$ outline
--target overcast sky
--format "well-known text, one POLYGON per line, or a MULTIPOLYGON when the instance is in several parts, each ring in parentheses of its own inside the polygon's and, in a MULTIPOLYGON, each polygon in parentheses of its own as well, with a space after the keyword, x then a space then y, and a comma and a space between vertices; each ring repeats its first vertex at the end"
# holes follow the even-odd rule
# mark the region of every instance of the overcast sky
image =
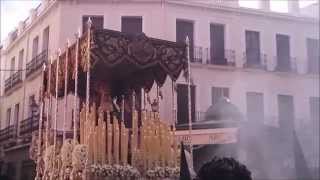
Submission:
MULTIPOLYGON (((24 20, 29 16, 29 10, 36 7, 40 4, 41 0, 0 0, 0 17, 1 15, 0 22, 0 27, 1 25, 0 31, 1 31, 0 35, 0 39, 1 41, 5 39, 9 32, 13 30, 14 28, 18 26, 19 21, 24 20)), ((281 12, 285 12, 287 11, 287 7, 286 0, 271 0, 271 4, 270 5, 272 10, 281 12)), ((240 0, 240 5, 243 6, 255 8, 259 7, 258 6, 258 1, 256 0, 240 0)), ((304 7, 317 1, 318 0, 300 0, 300 7, 304 7)))

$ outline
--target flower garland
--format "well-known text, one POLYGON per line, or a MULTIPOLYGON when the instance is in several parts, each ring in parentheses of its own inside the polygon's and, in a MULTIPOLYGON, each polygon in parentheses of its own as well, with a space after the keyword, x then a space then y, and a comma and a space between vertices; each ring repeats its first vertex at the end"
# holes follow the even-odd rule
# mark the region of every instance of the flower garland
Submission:
POLYGON ((180 168, 178 167, 173 167, 175 168, 169 167, 154 167, 156 168, 147 170, 146 175, 149 178, 179 178, 180 174, 180 168))
POLYGON ((135 168, 129 165, 109 165, 105 164, 103 165, 97 164, 93 164, 95 165, 91 165, 91 169, 90 169, 93 174, 99 177, 127 177, 138 178, 141 176, 139 171, 135 168))
MULTIPOLYGON (((124 177, 141 178, 141 173, 135 168, 129 165, 110 165, 106 164, 102 165, 98 164, 92 164, 90 168, 90 172, 94 174, 95 176, 100 177, 124 177)), ((151 169, 146 171, 146 177, 151 179, 154 178, 165 178, 174 179, 179 178, 180 174, 180 168, 178 167, 157 167, 153 169, 151 169)))

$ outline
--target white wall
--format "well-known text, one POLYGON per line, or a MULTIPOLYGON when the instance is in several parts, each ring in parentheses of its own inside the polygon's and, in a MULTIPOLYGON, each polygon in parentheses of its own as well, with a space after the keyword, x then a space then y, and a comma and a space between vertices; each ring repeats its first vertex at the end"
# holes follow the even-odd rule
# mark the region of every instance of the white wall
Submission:
MULTIPOLYGON (((264 92, 265 114, 268 119, 277 119, 277 94, 289 94, 294 96, 296 119, 309 119, 309 112, 308 97, 313 96, 319 96, 319 76, 306 75, 306 38, 314 38, 319 39, 318 32, 319 20, 294 17, 272 13, 258 13, 254 10, 238 10, 198 5, 193 6, 176 3, 170 3, 162 4, 158 2, 146 2, 142 3, 128 2, 101 2, 92 3, 77 1, 61 1, 53 9, 50 15, 39 22, 30 33, 28 61, 31 57, 32 39, 38 34, 40 38, 39 48, 42 48, 42 32, 45 27, 50 26, 50 54, 54 54, 60 48, 65 50, 67 39, 74 41, 74 35, 82 25, 82 15, 104 15, 104 28, 116 30, 121 30, 121 16, 143 16, 143 31, 148 36, 174 41, 176 37, 176 19, 185 19, 194 21, 194 40, 196 46, 210 47, 210 23, 218 23, 225 24, 225 48, 236 51, 236 68, 228 68, 205 65, 192 65, 193 77, 197 88, 196 92, 197 102, 196 106, 198 111, 205 111, 211 103, 211 86, 218 86, 229 87, 231 100, 242 112, 246 114, 246 101, 245 92, 250 91, 264 92), (244 34, 246 29, 260 31, 261 52, 268 55, 268 70, 273 70, 276 62, 274 57, 276 53, 275 34, 280 33, 290 35, 291 56, 297 57, 299 74, 267 72, 267 71, 243 69, 243 53, 245 49, 245 38, 244 34)), ((162 89, 168 100, 162 102, 161 110, 164 118, 169 120, 172 116, 171 89, 171 84, 169 80, 162 89)), ((26 98, 31 94, 37 93, 39 88, 39 77, 26 84, 25 93, 26 98)), ((6 98, 5 109, 16 101, 22 101, 20 88, 15 94, 6 98)), ((26 48, 26 37, 5 56, 19 55, 18 51, 22 48, 26 48)), ((179 82, 185 82, 180 77, 179 82)))

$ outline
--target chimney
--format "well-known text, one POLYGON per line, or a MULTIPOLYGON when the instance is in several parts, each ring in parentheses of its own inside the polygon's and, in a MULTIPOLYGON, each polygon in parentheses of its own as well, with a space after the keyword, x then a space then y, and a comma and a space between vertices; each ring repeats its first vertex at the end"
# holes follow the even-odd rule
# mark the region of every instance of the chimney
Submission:
POLYGON ((18 34, 21 34, 24 30, 25 26, 25 22, 24 21, 20 21, 18 25, 18 34))
POLYGON ((288 13, 292 14, 297 15, 300 13, 299 1, 297 0, 290 0, 286 1, 288 2, 288 13))
POLYGON ((29 17, 32 23, 36 18, 37 16, 37 10, 35 9, 31 9, 30 12, 30 17, 29 17))

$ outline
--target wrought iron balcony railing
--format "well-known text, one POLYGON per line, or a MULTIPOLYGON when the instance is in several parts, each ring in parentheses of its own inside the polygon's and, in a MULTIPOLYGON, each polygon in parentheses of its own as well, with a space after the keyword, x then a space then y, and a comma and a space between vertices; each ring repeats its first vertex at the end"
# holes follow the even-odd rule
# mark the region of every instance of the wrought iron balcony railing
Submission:
POLYGON ((45 50, 43 51, 35 57, 29 62, 26 65, 26 77, 30 76, 32 74, 38 70, 38 69, 42 67, 43 63, 46 63, 48 58, 48 52, 49 51, 45 50))
POLYGON ((39 115, 31 117, 30 117, 21 121, 20 124, 20 136, 24 136, 29 135, 31 136, 32 132, 37 131, 39 126, 39 115))
POLYGON ((276 56, 275 59, 277 63, 275 69, 275 71, 284 72, 297 72, 297 59, 294 57, 286 57, 284 58, 276 56))
POLYGON ((201 47, 196 46, 195 48, 194 46, 193 57, 191 58, 191 62, 195 63, 199 63, 202 64, 203 60, 203 48, 201 47))
POLYGON ((18 84, 22 82, 22 71, 17 71, 19 72, 16 72, 9 77, 9 78, 5 80, 5 92, 6 92, 18 84))
POLYGON ((12 139, 16 137, 16 134, 17 130, 15 125, 11 125, 1 130, 0 131, 0 142, 4 142, 8 140, 12 139))
POLYGON ((251 68, 267 70, 267 55, 262 53, 256 53, 244 52, 243 55, 243 67, 246 68, 251 68))
POLYGON ((207 65, 208 64, 218 65, 231 66, 235 66, 235 58, 236 60, 235 54, 235 50, 225 49, 223 55, 220 55, 220 57, 212 53, 210 52, 212 52, 210 48, 206 48, 205 51, 205 56, 207 65))

